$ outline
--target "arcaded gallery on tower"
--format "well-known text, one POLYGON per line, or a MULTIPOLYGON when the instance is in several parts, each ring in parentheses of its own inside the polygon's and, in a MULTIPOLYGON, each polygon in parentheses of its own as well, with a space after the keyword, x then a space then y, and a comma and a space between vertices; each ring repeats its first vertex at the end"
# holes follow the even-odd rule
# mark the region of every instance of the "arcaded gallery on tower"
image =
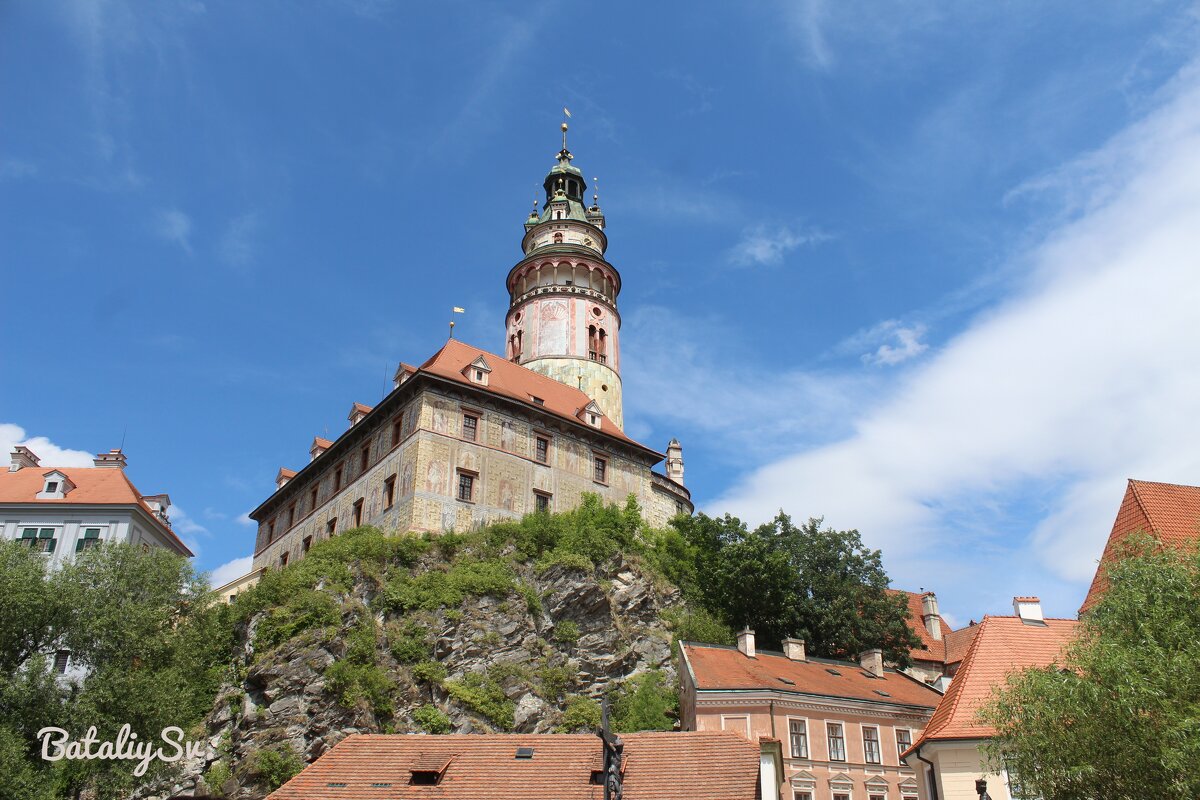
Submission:
POLYGON ((620 273, 606 258, 605 218, 596 199, 585 207, 586 182, 567 147, 565 123, 563 147, 544 182, 546 201, 525 220, 521 260, 507 273, 508 307, 503 357, 452 338, 420 366, 400 365, 389 394, 374 407, 353 403, 347 430, 335 440, 313 439, 309 463, 299 470, 279 469, 275 492, 249 515, 259 524, 252 569, 281 566, 302 557, 313 543, 367 523, 388 531, 459 531, 536 511, 563 511, 576 507, 585 493, 596 493, 606 502, 621 503, 634 494, 650 524, 661 525, 677 513, 693 513, 690 494, 683 484, 682 448, 673 438, 663 454, 624 435, 617 298, 621 289, 620 273))

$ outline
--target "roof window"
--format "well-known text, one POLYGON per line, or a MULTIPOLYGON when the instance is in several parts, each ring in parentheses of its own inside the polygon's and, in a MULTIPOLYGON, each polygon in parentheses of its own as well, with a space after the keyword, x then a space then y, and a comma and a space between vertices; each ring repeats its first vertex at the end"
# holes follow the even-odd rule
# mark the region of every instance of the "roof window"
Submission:
POLYGON ((841 676, 842 673, 835 669, 826 667, 825 670, 828 673, 835 676, 841 676))
POLYGON ((796 685, 794 681, 787 678, 780 677, 776 678, 782 683, 789 685, 796 685))
POLYGON ((410 769, 410 785, 438 785, 443 777, 453 757, 435 754, 420 754, 410 769))
POLYGON ((878 695, 885 697, 892 697, 888 692, 881 690, 877 689, 873 691, 878 695))
POLYGON ((534 747, 518 747, 515 754, 515 759, 522 759, 526 760, 533 759, 534 755, 534 747))

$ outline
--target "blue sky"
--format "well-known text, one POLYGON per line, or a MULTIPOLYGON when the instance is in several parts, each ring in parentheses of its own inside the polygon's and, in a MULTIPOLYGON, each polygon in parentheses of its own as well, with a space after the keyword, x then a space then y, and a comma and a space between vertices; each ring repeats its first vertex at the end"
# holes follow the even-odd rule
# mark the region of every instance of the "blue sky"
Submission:
POLYGON ((249 555, 254 535, 243 516, 269 494, 277 467, 303 465, 312 435, 341 433, 351 401, 376 402, 398 360, 420 362, 444 342, 450 306, 466 306, 459 337, 492 351, 503 348, 504 276, 518 257, 522 221, 559 145, 560 108, 571 107, 574 162, 599 183, 613 262, 624 274, 622 348, 628 433, 656 447, 676 435, 684 442, 688 483, 702 508, 759 522, 779 510, 861 530, 902 588, 932 587, 955 622, 1006 611, 1013 594, 1040 594, 1053 615, 1074 614, 1120 501, 1126 477, 1200 484, 1197 214, 1200 201, 1200 28, 1193 3, 795 3, 546 5, 327 0, 309 4, 79 1, 0 4, 0 290, 8 322, 0 360, 0 445, 29 440, 45 462, 75 462, 125 441, 131 476, 143 491, 171 493, 176 524, 209 570, 249 555))

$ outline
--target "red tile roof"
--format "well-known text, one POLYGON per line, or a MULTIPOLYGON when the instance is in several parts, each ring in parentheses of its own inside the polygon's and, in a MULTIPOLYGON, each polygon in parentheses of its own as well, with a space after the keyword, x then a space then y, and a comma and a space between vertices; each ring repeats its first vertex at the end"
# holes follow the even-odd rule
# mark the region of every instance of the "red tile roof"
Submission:
MULTIPOLYGON (((399 800, 435 798, 439 800, 492 800, 497 797, 527 800, 602 800, 603 786, 590 784, 591 772, 600 764, 601 740, 592 734, 532 734, 384 735, 351 735, 269 796, 271 800, 399 800), (410 785, 412 768, 450 762, 437 786, 410 785), (515 759, 517 747, 533 747, 532 759, 515 759)), ((759 773, 760 747, 733 732, 624 733, 624 797, 628 800, 754 800, 759 773)))
POLYGON ((1152 534, 1165 545, 1175 547, 1200 541, 1200 487, 1143 481, 1130 479, 1103 554, 1084 602, 1080 609, 1081 614, 1097 602, 1106 585, 1103 573, 1105 565, 1111 562, 1120 543, 1128 534, 1140 530, 1152 534))
POLYGON ((159 529, 188 557, 194 555, 173 531, 159 520, 152 509, 142 500, 143 496, 126 476, 124 469, 113 467, 48 467, 43 465, 36 468, 24 468, 15 472, 0 472, 0 504, 63 505, 119 505, 140 507, 159 529), (52 470, 66 475, 75 486, 63 499, 40 499, 35 496, 44 489, 44 476, 52 470))
POLYGON ((964 658, 979 628, 978 624, 973 624, 956 631, 952 631, 944 637, 945 654, 943 662, 947 665, 952 665, 961 662, 964 658))
POLYGON ((906 596, 908 605, 909 624, 921 642, 921 646, 910 650, 910 657, 914 660, 944 663, 946 646, 945 637, 953 629, 939 614, 939 618, 943 639, 934 639, 924 624, 924 610, 922 600, 924 593, 917 593, 900 590, 888 589, 888 593, 894 595, 898 594, 906 596))
POLYGON ((932 709, 938 704, 941 694, 922 683, 902 673, 888 669, 882 678, 873 677, 856 663, 823 659, 794 661, 782 655, 758 651, 755 658, 749 658, 734 647, 686 642, 682 645, 688 667, 698 690, 742 690, 753 689, 791 692, 874 702, 922 706, 932 709))
MULTIPOLYGON (((582 391, 490 353, 457 340, 451 339, 419 368, 419 372, 424 372, 481 390, 533 405, 532 397, 540 398, 545 403, 537 406, 578 424, 580 412, 593 400, 582 391), (479 357, 483 357, 491 369, 486 387, 472 382, 463 374, 463 370, 479 357)), ((653 452, 657 452, 627 437, 619 427, 606 416, 602 416, 600 430, 607 435, 653 452)))
POLYGON ((977 720, 978 711, 990 698, 994 688, 1002 684, 1010 673, 1022 669, 1046 666, 1056 661, 1073 638, 1078 624, 1076 620, 1046 619, 1045 625, 1029 624, 1016 617, 987 616, 980 624, 961 666, 914 748, 928 741, 987 738, 994 734, 994 728, 977 720))

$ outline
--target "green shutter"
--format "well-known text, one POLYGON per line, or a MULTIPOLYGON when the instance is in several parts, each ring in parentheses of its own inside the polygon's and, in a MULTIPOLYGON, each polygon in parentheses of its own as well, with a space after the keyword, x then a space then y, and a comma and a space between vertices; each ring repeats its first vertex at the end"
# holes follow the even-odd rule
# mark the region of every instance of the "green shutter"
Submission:
POLYGON ((86 539, 98 539, 100 534, 100 529, 96 528, 90 528, 85 530, 84 537, 86 539))
POLYGON ((24 528, 20 538, 23 539, 33 539, 37 537, 37 528, 24 528))
POLYGON ((54 532, 54 528, 43 528, 39 530, 38 538, 43 539, 49 539, 53 538, 54 532))
POLYGON ((51 553, 55 552, 56 546, 56 539, 51 538, 45 551, 47 553, 51 553))
POLYGON ((82 552, 84 543, 84 540, 81 539, 76 542, 75 552, 78 553, 82 552))

